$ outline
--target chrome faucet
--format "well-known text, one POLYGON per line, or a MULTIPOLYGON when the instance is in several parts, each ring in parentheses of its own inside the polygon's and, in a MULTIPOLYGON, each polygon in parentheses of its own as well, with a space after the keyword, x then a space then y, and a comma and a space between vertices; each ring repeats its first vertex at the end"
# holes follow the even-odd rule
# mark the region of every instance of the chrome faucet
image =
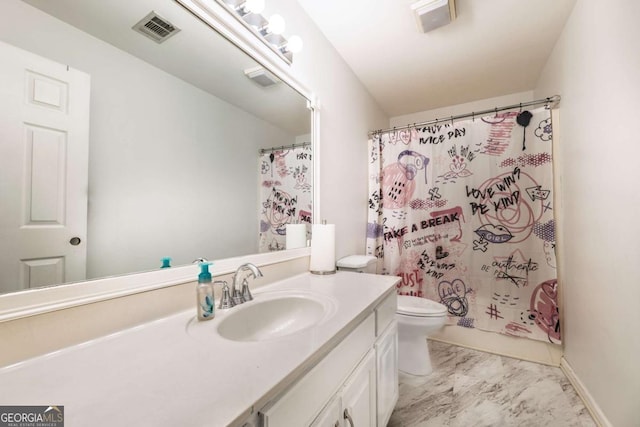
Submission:
POLYGON ((240 277, 240 273, 244 271, 249 270, 253 277, 254 278, 262 277, 263 275, 258 267, 251 263, 245 263, 238 267, 233 277, 232 290, 233 294, 232 298, 236 305, 253 299, 249 289, 248 282, 246 277, 240 282, 240 277), (240 288, 240 283, 242 283, 242 288, 240 288))
POLYGON ((230 294, 228 285, 226 281, 215 281, 213 285, 218 284, 222 285, 222 293, 219 304, 218 309, 226 309, 231 308, 235 306, 235 304, 230 294))

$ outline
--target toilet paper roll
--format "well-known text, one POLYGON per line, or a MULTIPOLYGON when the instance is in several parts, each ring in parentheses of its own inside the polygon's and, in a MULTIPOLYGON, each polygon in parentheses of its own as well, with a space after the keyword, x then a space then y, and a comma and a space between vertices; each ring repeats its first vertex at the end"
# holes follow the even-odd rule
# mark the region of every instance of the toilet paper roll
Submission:
POLYGON ((285 248, 290 249, 306 247, 306 238, 307 231, 306 224, 286 224, 286 235, 285 248))
POLYGON ((310 265, 310 271, 314 274, 332 274, 336 272, 335 261, 335 224, 314 224, 312 227, 311 254, 310 265))

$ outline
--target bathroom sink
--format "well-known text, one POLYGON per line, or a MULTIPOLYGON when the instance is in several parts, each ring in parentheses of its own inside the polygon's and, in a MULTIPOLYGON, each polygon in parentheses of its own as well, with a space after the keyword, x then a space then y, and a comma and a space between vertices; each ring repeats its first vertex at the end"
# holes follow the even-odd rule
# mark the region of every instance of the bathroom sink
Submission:
MULTIPOLYGON (((217 325, 216 330, 219 335, 227 340, 243 342, 252 342, 270 340, 302 332, 328 319, 335 311, 335 304, 332 299, 322 295, 303 292, 287 291, 276 291, 274 292, 266 292, 254 295, 254 300, 228 310, 224 313, 220 313, 214 321, 217 325)), ((189 334, 202 336, 204 328, 202 324, 207 322, 191 322, 188 330, 189 334)), ((213 328, 207 328, 208 333, 214 333, 213 328)))

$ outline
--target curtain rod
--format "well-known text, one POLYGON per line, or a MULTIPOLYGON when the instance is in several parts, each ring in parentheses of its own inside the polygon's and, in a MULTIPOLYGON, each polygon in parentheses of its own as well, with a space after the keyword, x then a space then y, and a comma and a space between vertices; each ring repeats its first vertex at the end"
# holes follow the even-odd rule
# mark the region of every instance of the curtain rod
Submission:
POLYGON ((459 119, 485 115, 491 113, 496 113, 500 111, 510 110, 518 108, 543 104, 547 104, 547 108, 553 108, 560 102, 561 98, 559 95, 556 95, 542 99, 501 107, 458 115, 441 118, 437 118, 433 120, 417 123, 409 124, 404 126, 378 130, 369 131, 368 135, 371 136, 378 133, 383 133, 405 129, 409 129, 413 127, 418 127, 445 122, 452 122, 459 119))
POLYGON ((287 149, 293 149, 299 147, 303 147, 311 145, 311 142, 302 142, 304 143, 299 143, 283 146, 275 147, 264 149, 260 149, 259 151, 260 155, 270 152, 277 151, 281 151, 287 149))

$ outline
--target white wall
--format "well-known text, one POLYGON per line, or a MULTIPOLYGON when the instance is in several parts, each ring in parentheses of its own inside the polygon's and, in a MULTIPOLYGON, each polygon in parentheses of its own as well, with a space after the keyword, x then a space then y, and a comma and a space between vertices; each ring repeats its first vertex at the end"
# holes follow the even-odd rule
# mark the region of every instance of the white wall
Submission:
POLYGON ((640 176, 637 160, 640 155, 640 140, 636 127, 640 114, 640 27, 637 22, 640 12, 640 3, 635 0, 608 2, 579 0, 545 68, 534 93, 537 97, 556 92, 563 96, 559 107, 560 125, 560 182, 564 208, 561 214, 564 245, 561 249, 563 266, 565 358, 597 405, 612 425, 622 427, 637 426, 640 418, 640 339, 637 332, 640 324, 640 223, 637 217, 640 212, 640 194, 637 188, 640 176))
POLYGON ((326 219, 328 223, 336 223, 336 258, 351 254, 364 253, 365 245, 367 214, 367 134, 369 130, 388 126, 388 118, 376 103, 337 52, 295 0, 269 0, 263 16, 269 16, 273 13, 279 13, 286 19, 287 29, 285 36, 297 34, 303 39, 304 49, 295 56, 291 71, 300 82, 310 88, 318 97, 320 104, 320 171, 321 181, 320 220, 326 219))
POLYGON ((190 263, 195 257, 204 256, 212 259, 258 252, 258 223, 256 219, 257 194, 258 146, 272 146, 294 143, 295 137, 130 55, 96 39, 21 2, 12 0, 3 2, 0 11, 0 39, 9 43, 90 74, 91 80, 88 252, 88 278, 158 268, 162 256, 172 256, 174 265, 190 263))

